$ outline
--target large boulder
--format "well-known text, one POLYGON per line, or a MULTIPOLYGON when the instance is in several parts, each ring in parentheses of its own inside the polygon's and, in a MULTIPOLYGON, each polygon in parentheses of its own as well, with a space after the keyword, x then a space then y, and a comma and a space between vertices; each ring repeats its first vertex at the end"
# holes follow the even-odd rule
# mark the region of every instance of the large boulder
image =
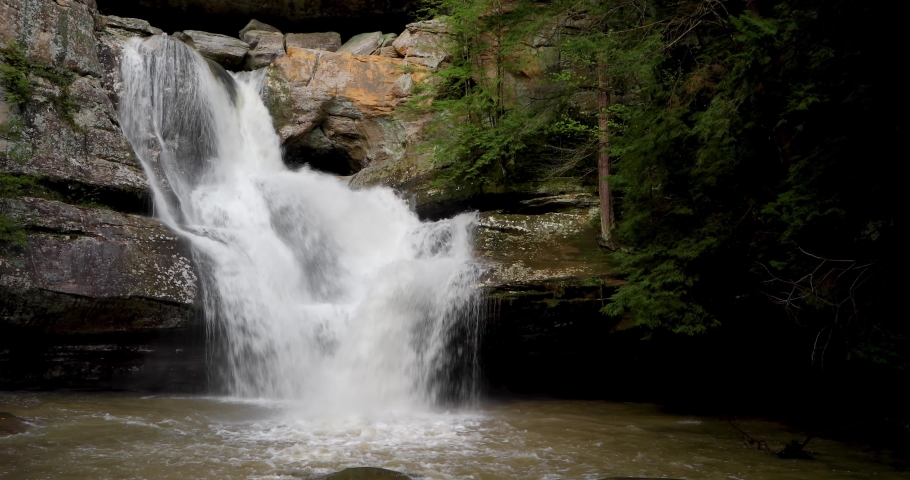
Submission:
POLYGON ((0 437, 25 433, 28 429, 28 425, 24 420, 6 412, 0 412, 0 437))
POLYGON ((253 70, 265 67, 269 65, 279 58, 285 56, 285 42, 284 35, 279 32, 272 32, 256 30, 250 30, 245 33, 242 38, 244 42, 248 43, 251 48, 247 54, 244 64, 244 68, 248 70, 253 70))
POLYGON ((130 18, 125 18, 114 16, 97 16, 95 28, 100 29, 108 28, 132 33, 145 36, 150 35, 158 35, 164 33, 161 29, 151 26, 148 21, 140 19, 130 18))
POLYGON ((259 21, 253 18, 239 33, 239 38, 243 39, 246 33, 252 31, 258 31, 276 33, 281 33, 280 30, 272 26, 259 21))
POLYGON ((240 67, 250 49, 250 45, 243 41, 229 36, 193 30, 187 30, 182 32, 191 39, 197 51, 205 57, 212 60, 227 69, 232 70, 240 67))
POLYGON ((369 55, 380 48, 383 42, 383 36, 382 32, 370 32, 356 35, 350 39, 337 50, 337 53, 346 53, 356 55, 369 55))
POLYGON ((401 56, 408 58, 409 64, 425 66, 434 69, 438 68, 450 56, 447 50, 448 36, 448 28, 444 22, 437 19, 412 23, 407 25, 405 31, 390 43, 401 56))
POLYGON ((286 35, 286 44, 287 48, 322 50, 332 52, 336 52, 341 46, 341 36, 336 32, 317 32, 315 33, 292 33, 286 35))

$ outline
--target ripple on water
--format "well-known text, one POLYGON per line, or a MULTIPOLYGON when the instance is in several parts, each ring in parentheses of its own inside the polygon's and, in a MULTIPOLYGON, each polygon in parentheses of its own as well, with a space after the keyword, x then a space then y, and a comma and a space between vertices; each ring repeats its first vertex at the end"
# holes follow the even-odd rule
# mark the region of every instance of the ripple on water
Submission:
MULTIPOLYGON (((164 397, 142 398, 128 395, 0 393, 0 407, 36 425, 28 434, 0 438, 0 477, 11 479, 53 478, 238 479, 292 478, 288 472, 303 476, 333 472, 349 467, 374 466, 426 476, 433 479, 594 479, 613 476, 626 476, 711 479, 715 478, 782 479, 902 478, 900 473, 861 449, 822 439, 813 439, 813 450, 820 452, 816 461, 786 461, 742 446, 738 433, 719 419, 664 414, 655 406, 581 402, 529 401, 490 405, 477 411, 433 412, 402 412, 373 415, 314 416, 290 404, 193 397, 164 397)), ((774 448, 800 435, 772 422, 749 421, 739 425, 757 437, 766 438, 774 448)))

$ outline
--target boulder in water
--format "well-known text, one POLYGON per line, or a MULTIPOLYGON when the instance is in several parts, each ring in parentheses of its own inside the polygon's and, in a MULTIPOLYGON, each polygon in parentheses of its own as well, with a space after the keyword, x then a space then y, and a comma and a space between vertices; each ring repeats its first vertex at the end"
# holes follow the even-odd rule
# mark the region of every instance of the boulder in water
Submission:
POLYGON ((337 50, 337 53, 346 53, 356 55, 370 55, 381 46, 383 38, 382 32, 373 32, 356 35, 349 40, 337 50))
MULTIPOLYGON (((28 430, 28 426, 24 420, 6 412, 0 412, 0 437, 24 433, 28 430)), ((387 478, 385 477, 375 477, 378 478, 387 478)), ((391 479, 396 477, 387 477, 391 479)))
POLYGON ((195 42, 194 44, 193 38, 181 31, 179 31, 174 33, 171 37, 184 43, 194 49, 196 49, 195 42))
POLYGON ((243 62, 250 47, 246 42, 224 35, 192 30, 186 30, 183 33, 191 38, 196 48, 203 56, 216 62, 228 69, 234 69, 240 66, 243 62))
POLYGON ((323 475, 314 476, 309 480, 411 480, 415 478, 403 473, 385 469, 373 467, 356 467, 354 468, 348 468, 339 472, 323 475))
POLYGON ((286 44, 287 48, 294 48, 318 50, 322 50, 332 52, 336 52, 341 46, 341 38, 339 33, 335 32, 317 32, 315 33, 295 33, 287 34, 286 39, 286 44))

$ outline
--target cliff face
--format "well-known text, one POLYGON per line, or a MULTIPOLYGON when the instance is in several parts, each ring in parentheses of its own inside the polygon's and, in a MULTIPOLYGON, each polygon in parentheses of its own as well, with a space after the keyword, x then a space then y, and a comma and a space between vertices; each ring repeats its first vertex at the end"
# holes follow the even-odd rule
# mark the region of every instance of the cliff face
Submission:
POLYGON ((197 281, 188 248, 163 226, 145 216, 149 208, 149 191, 143 170, 119 128, 116 111, 119 50, 128 37, 153 33, 146 23, 100 22, 93 1, 1 0, 0 9, 0 42, 4 47, 5 74, 26 78, 28 98, 10 98, 8 84, 0 88, 0 124, 4 125, 0 149, 0 172, 28 181, 31 185, 16 198, 0 199, 0 212, 26 230, 25 244, 5 243, 0 247, 0 386, 56 385, 109 387, 133 385, 164 350, 188 375, 187 383, 201 380, 202 353, 162 346, 157 352, 149 345, 175 343, 198 325, 195 303, 197 281))
MULTIPOLYGON (((5 53, 2 62, 23 74, 31 88, 29 98, 15 100, 0 92, 0 124, 5 125, 0 143, 0 173, 31 181, 31 186, 12 198, 0 199, 0 211, 28 233, 24 245, 4 243, 0 249, 0 388, 46 386, 199 390, 204 388, 204 331, 197 305, 198 283, 189 248, 149 215, 150 194, 145 175, 118 126, 119 54, 128 38, 162 33, 144 20, 100 15, 93 0, 0 0, 0 45, 20 48, 24 63, 5 53)), ((528 184, 493 193, 466 186, 449 191, 433 187, 434 166, 427 151, 420 148, 430 117, 405 113, 401 107, 448 57, 445 24, 434 21, 409 24, 400 34, 366 33, 341 44, 338 33, 286 33, 254 21, 235 38, 194 30, 170 33, 230 69, 268 68, 263 95, 292 167, 303 165, 350 177, 351 188, 392 187, 424 218, 436 218, 468 210, 481 211, 476 250, 489 269, 482 285, 490 298, 485 357, 497 365, 495 375, 508 378, 531 350, 571 356, 575 339, 615 326, 596 313, 617 284, 596 242, 597 193, 579 185, 528 184)), ((299 15, 322 6, 296 2, 223 2, 199 0, 163 2, 168 7, 299 15)), ((341 16, 382 7, 368 3, 344 2, 344 6, 322 13, 341 16)), ((529 88, 525 77, 516 95, 529 88)))

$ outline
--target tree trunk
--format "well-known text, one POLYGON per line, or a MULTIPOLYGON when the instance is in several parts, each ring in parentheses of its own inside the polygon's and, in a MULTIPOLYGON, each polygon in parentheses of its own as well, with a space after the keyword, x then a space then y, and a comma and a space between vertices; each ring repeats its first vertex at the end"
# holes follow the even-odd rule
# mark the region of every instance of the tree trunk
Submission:
POLYGON ((599 194, 601 207, 601 243, 605 245, 609 242, 613 219, 610 187, 607 178, 610 172, 610 159, 609 148, 610 144, 609 131, 609 88, 606 76, 606 68, 603 62, 599 62, 597 71, 598 77, 598 159, 599 194))

